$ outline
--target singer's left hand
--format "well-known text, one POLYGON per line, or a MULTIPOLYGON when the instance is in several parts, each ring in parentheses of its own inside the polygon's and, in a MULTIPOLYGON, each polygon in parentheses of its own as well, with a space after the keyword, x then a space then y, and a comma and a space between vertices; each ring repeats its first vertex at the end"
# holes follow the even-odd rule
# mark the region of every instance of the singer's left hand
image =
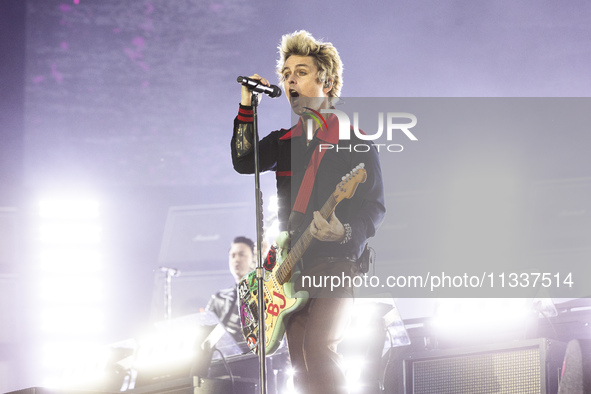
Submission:
POLYGON ((334 212, 332 213, 327 222, 318 211, 315 211, 313 220, 310 226, 311 235, 315 238, 321 241, 342 241, 345 237, 345 228, 336 216, 334 212))

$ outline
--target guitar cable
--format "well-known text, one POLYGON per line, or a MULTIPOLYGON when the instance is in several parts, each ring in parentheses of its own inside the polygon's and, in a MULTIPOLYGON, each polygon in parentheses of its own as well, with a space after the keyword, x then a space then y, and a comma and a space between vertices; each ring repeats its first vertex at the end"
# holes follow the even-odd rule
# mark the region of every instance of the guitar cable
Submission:
POLYGON ((394 345, 392 334, 388 328, 386 326, 385 330, 387 334, 390 344, 390 348, 388 352, 388 358, 384 367, 384 368, 381 381, 379 382, 380 388, 383 391, 385 388, 386 375, 391 362, 394 345))
POLYGON ((221 357, 221 358, 226 370, 228 373, 230 377, 232 389, 232 394, 236 393, 235 392, 235 382, 234 377, 230 368, 222 352, 216 347, 213 348, 214 352, 218 352, 221 357))

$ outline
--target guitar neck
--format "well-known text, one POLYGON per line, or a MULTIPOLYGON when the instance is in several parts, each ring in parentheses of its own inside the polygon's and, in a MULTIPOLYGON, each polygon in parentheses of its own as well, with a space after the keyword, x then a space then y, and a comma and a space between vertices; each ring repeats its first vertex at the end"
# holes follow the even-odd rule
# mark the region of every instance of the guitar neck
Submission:
MULTIPOLYGON (((281 284, 286 283, 291 277, 292 272, 295 265, 301 258, 308 248, 314 237, 312 235, 310 231, 311 226, 311 222, 293 247, 291 247, 290 252, 279 268, 277 274, 277 278, 281 284)), ((331 195, 319 212, 324 219, 328 219, 336 207, 338 203, 333 194, 331 195)))

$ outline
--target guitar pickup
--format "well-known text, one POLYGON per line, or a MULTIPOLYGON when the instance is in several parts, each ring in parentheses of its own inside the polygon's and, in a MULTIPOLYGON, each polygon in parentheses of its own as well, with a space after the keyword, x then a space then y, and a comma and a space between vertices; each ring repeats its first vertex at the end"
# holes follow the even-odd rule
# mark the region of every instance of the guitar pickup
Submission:
POLYGON ((258 318, 258 306, 256 302, 250 302, 249 304, 249 308, 252 314, 254 315, 256 321, 258 318))

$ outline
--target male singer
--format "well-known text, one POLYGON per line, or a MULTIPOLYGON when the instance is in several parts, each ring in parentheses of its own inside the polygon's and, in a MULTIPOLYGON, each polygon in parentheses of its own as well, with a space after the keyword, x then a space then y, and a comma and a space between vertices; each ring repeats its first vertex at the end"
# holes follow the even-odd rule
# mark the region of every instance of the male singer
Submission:
MULTIPOLYGON (((356 152, 345 147, 364 142, 353 135, 351 140, 339 142, 337 117, 326 115, 327 127, 321 127, 316 123, 307 121, 311 112, 331 108, 340 94, 343 82, 342 75, 343 66, 336 48, 330 43, 317 40, 304 30, 282 36, 276 70, 292 111, 300 117, 298 124, 290 128, 275 131, 262 138, 259 144, 259 161, 261 171, 272 170, 276 173, 280 227, 292 233, 292 246, 310 222, 311 233, 315 239, 300 261, 301 274, 310 276, 357 275, 359 270, 357 261, 368 239, 374 235, 385 214, 382 177, 378 154, 373 147, 367 152, 356 152), (327 221, 318 212, 334 191, 341 178, 360 163, 364 164, 368 179, 359 186, 353 198, 342 200, 327 221), (328 149, 320 156, 319 144, 343 145, 343 149, 328 149), (305 176, 306 169, 311 166, 316 169, 316 174, 305 176), (299 187, 303 184, 312 186, 310 194, 304 191, 311 188, 299 187), (309 124, 314 126, 313 134, 306 129, 309 124)), ((295 372, 294 381, 299 393, 327 394, 347 392, 344 375, 341 369, 337 345, 342 339, 353 301, 353 289, 344 285, 336 289, 307 286, 311 297, 302 309, 291 315, 286 325, 286 335, 291 362, 295 372)), ((252 174, 254 167, 251 91, 243 85, 238 115, 235 119, 231 145, 233 165, 236 171, 242 174, 252 174)), ((270 87, 268 79, 255 74, 249 77, 270 87)))

